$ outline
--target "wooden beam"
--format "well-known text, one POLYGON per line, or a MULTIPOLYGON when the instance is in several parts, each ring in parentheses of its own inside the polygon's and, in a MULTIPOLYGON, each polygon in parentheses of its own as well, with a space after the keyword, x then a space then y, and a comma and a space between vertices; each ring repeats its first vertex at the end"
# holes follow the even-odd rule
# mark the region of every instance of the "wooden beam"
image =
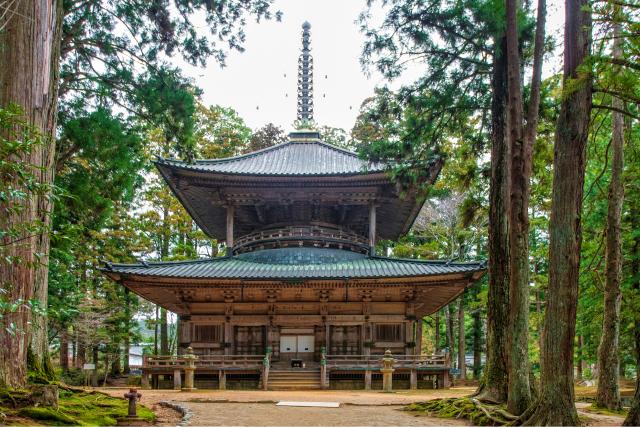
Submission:
POLYGON ((369 204, 369 240, 370 254, 375 256, 376 227, 376 207, 374 203, 369 204))
POLYGON ((226 243, 228 250, 228 255, 231 255, 234 244, 234 205, 227 205, 226 210, 227 208, 226 227, 226 243))

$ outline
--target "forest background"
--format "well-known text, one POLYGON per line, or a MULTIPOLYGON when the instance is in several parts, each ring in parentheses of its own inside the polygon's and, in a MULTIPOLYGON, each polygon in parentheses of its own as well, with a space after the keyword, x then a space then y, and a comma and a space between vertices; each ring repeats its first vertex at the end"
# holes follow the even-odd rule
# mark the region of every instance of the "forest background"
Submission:
MULTIPOLYGON (((225 246, 203 234, 169 191, 153 167, 155 156, 191 159, 235 156, 286 141, 286 131, 272 123, 252 131, 232 107, 203 104, 198 84, 172 65, 172 54, 196 66, 224 62, 228 51, 242 50, 244 19, 280 19, 267 0, 229 3, 223 10, 183 0, 170 7, 164 3, 91 2, 66 0, 59 5, 59 68, 51 74, 56 81, 55 150, 47 154, 51 182, 41 178, 43 162, 21 162, 48 141, 27 118, 24 105, 1 104, 0 121, 3 131, 0 171, 3 179, 2 202, 11 216, 24 213, 9 206, 9 201, 52 200, 48 215, 3 225, 2 263, 10 264, 21 258, 12 250, 24 236, 48 236, 25 264, 33 264, 36 285, 31 298, 12 298, 12 290, 4 289, 1 309, 4 336, 24 334, 20 316, 27 309, 33 317, 29 354, 32 377, 54 377, 52 359, 70 382, 87 360, 95 362, 105 377, 127 372, 129 346, 142 340, 139 320, 155 332, 147 351, 162 354, 174 353, 167 312, 133 295, 98 272, 104 262, 128 262, 224 256, 225 246), (188 17, 205 14, 211 34, 197 32, 188 17)), ((495 62, 509 51, 505 31, 514 28, 524 110, 536 103, 531 158, 527 235, 526 347, 533 377, 539 376, 543 318, 548 305, 550 225, 556 128, 568 91, 581 91, 581 80, 555 75, 541 81, 537 90, 523 78, 535 73, 535 61, 566 40, 537 31, 545 2, 524 3, 510 22, 508 7, 496 1, 433 2, 398 0, 366 5, 359 24, 366 39, 362 54, 363 66, 378 69, 391 83, 410 62, 424 71, 416 81, 398 88, 379 87, 373 97, 363 100, 354 128, 345 130, 314 124, 326 142, 357 151, 364 159, 390 162, 389 174, 401 185, 422 188, 426 203, 410 234, 397 241, 379 242, 381 253, 408 258, 466 260, 490 257, 491 188, 496 188, 495 163, 495 62), (422 172, 435 157, 446 160, 436 185, 424 189, 422 172), (371 9, 384 16, 383 23, 371 20, 371 9)), ((588 133, 583 193, 580 197, 581 239, 574 364, 578 380, 598 378, 603 325, 612 317, 619 351, 617 377, 637 378, 640 368, 640 167, 639 126, 639 2, 589 2, 590 55, 578 72, 592 76, 592 100, 587 111, 588 133), (619 258, 618 307, 604 305, 609 285, 607 263, 614 255, 619 258), (618 242, 609 242, 612 200, 620 202, 618 242), (624 191, 612 195, 617 176, 624 191), (616 243, 620 253, 609 252, 616 243)), ((448 349, 464 377, 480 378, 487 350, 489 285, 487 277, 442 311, 425 319, 424 353, 448 349)), ((12 21, 3 21, 3 30, 11 29, 12 21)))

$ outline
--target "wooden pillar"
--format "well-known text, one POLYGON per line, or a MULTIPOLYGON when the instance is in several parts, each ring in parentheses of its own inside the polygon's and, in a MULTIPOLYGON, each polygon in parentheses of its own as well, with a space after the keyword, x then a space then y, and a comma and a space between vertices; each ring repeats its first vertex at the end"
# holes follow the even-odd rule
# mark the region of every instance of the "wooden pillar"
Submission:
POLYGON ((232 351, 233 342, 233 338, 232 334, 233 330, 232 324, 228 321, 226 321, 224 325, 225 330, 224 337, 225 335, 224 354, 226 355, 230 355, 232 351))
POLYGON ((417 388, 417 370, 415 369, 411 369, 410 374, 410 389, 412 390, 416 390, 417 388))
POLYGON ((330 327, 329 323, 325 323, 325 344, 326 352, 327 354, 331 354, 331 350, 330 345, 331 344, 330 337, 330 327))
POLYGON ((365 390, 371 390, 372 384, 372 372, 370 369, 366 369, 368 370, 365 370, 364 382, 364 386, 365 390))
POLYGON ((226 235, 227 255, 230 256, 232 255, 234 243, 234 206, 228 204, 227 208, 226 227, 226 235))
POLYGON ((143 371, 141 378, 141 384, 142 388, 146 389, 150 388, 149 378, 149 374, 147 372, 143 371))
POLYGON ((176 390, 180 390, 182 388, 181 379, 181 370, 179 369, 175 369, 173 375, 173 379, 174 387, 172 387, 176 390))
MULTIPOLYGON (((412 321, 406 321, 405 324, 405 343, 412 341, 413 341, 413 326, 414 322, 412 321)), ((407 348, 405 345, 405 354, 407 355, 414 354, 415 352, 415 346, 412 350, 412 348, 407 348)))
POLYGON ((416 337, 415 341, 416 343, 415 350, 415 354, 420 356, 422 348, 423 324, 423 319, 419 316, 416 322, 416 337))
POLYGON ((226 373, 224 370, 220 370, 219 373, 219 389, 222 390, 226 390, 226 373))
POLYGON ((376 207, 374 203, 371 203, 369 207, 369 240, 370 254, 375 256, 375 251, 376 229, 376 207))
POLYGON ((157 374, 152 374, 152 389, 159 389, 159 375, 157 374))

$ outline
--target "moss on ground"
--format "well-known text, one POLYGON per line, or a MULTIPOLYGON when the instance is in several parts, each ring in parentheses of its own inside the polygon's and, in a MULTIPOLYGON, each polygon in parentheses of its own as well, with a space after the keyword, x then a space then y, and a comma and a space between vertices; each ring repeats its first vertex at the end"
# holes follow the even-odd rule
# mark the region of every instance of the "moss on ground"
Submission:
POLYGON ((628 414, 628 410, 624 409, 616 410, 611 410, 605 407, 598 406, 594 402, 591 406, 584 408, 580 408, 587 412, 603 415, 621 416, 625 416, 628 414))
POLYGON ((469 398, 453 398, 451 399, 436 399, 424 402, 413 403, 405 407, 407 411, 424 413, 433 416, 444 418, 463 418, 471 421, 474 425, 487 426, 499 426, 511 424, 517 417, 510 414, 502 407, 498 405, 490 405, 479 402, 477 399, 469 398))
MULTIPOLYGON (((119 418, 125 417, 127 413, 128 403, 125 399, 118 399, 99 392, 89 392, 71 389, 60 389, 58 409, 47 407, 37 407, 29 406, 16 409, 3 405, 0 410, 6 417, 5 422, 10 425, 14 419, 16 424, 24 424, 24 420, 28 419, 32 424, 53 425, 109 426, 116 425, 119 418)), ((151 423, 156 419, 154 413, 148 408, 138 405, 137 413, 141 419, 151 423)))

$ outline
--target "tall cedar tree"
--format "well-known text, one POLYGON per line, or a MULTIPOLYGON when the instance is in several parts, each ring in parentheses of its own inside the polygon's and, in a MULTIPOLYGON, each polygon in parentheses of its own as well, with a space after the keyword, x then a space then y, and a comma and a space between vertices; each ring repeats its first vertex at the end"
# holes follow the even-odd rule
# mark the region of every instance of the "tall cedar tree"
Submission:
POLYGON ((383 134, 362 150, 366 157, 374 161, 392 161, 406 170, 393 170, 397 180, 411 178, 419 183, 420 169, 427 170, 425 163, 432 160, 437 143, 448 135, 460 135, 477 153, 482 151, 488 138, 491 142, 491 180, 489 200, 489 288, 487 314, 487 361, 485 375, 477 394, 483 399, 496 402, 505 402, 507 398, 507 356, 509 264, 508 242, 509 154, 505 139, 506 67, 506 40, 504 34, 504 3, 471 1, 445 2, 393 0, 382 3, 388 8, 384 22, 375 28, 368 26, 370 13, 363 12, 363 31, 367 38, 363 54, 363 63, 375 62, 377 68, 389 78, 398 76, 406 63, 413 60, 425 66, 425 74, 415 84, 402 88, 396 98, 380 97, 380 114, 371 114, 367 117, 372 123, 386 115, 395 117, 399 108, 412 112, 410 129, 398 129, 390 135, 383 134), (480 125, 469 126, 469 117, 480 117, 480 125))
POLYGON ((523 413, 531 403, 529 376, 528 334, 529 328, 529 288, 530 284, 529 271, 529 208, 533 145, 536 137, 540 96, 541 75, 544 47, 546 12, 546 0, 539 0, 536 24, 531 92, 526 120, 526 128, 523 127, 524 111, 523 104, 520 51, 521 40, 518 22, 520 9, 519 2, 512 0, 506 0, 507 73, 508 79, 507 123, 508 129, 506 133, 510 151, 510 197, 509 218, 510 300, 509 319, 510 323, 509 354, 509 381, 507 406, 510 412, 518 415, 523 413))
POLYGON ((541 354, 541 390, 539 399, 521 416, 524 425, 579 425, 574 402, 573 373, 573 363, 581 240, 581 214, 586 158, 586 145, 588 136, 592 97, 592 75, 586 63, 591 51, 591 30, 592 22, 589 4, 586 0, 565 0, 565 11, 563 95, 559 117, 557 122, 554 149, 554 167, 551 215, 549 229, 549 279, 541 354))
MULTIPOLYGON (((0 20, 0 65, 0 108, 6 108, 13 103, 21 107, 28 123, 41 133, 42 142, 18 160, 25 164, 40 168, 37 177, 40 184, 52 184, 53 158, 55 150, 54 134, 56 123, 58 76, 58 64, 61 24, 62 1, 26 0, 8 4, 12 9, 11 13, 2 13, 0 20)), ((43 227, 33 236, 27 229, 19 236, 3 235, 4 256, 0 266, 0 280, 2 296, 10 304, 19 304, 19 308, 1 319, 4 324, 0 329, 0 381, 1 385, 17 387, 25 385, 27 370, 27 353, 32 334, 31 323, 31 310, 26 306, 26 302, 38 298, 45 307, 47 292, 46 285, 49 242, 48 227, 50 220, 51 201, 49 191, 21 201, 11 197, 0 204, 0 226, 3 230, 10 229, 21 223, 40 223, 43 227), (15 203, 21 204, 22 209, 16 210, 8 208, 15 203), (6 326, 10 323, 15 323, 16 331, 6 326)), ((30 188, 16 188, 29 195, 30 188)), ((39 332, 42 339, 46 339, 46 333, 39 332)), ((12 130, 0 130, 4 135, 12 130)), ((45 340, 42 349, 47 350, 45 340)))
POLYGON ((460 377, 462 380, 466 380, 466 361, 465 357, 466 355, 465 348, 466 336, 465 332, 464 299, 464 294, 459 298, 458 313, 458 368, 460 371, 460 377))
POLYGON ((509 289, 509 370, 507 408, 511 413, 521 415, 531 403, 531 398, 529 386, 528 329, 529 266, 528 261, 528 192, 531 164, 523 136, 523 101, 521 85, 518 22, 519 2, 515 0, 506 0, 507 88, 507 128, 505 134, 510 153, 509 164, 510 174, 509 227, 509 256, 510 266, 509 289))
MULTIPOLYGON (((598 385, 596 397, 596 405, 612 410, 622 409, 619 386, 619 349, 620 315, 622 293, 620 288, 622 276, 622 243, 621 222, 624 197, 623 174, 624 159, 623 155, 624 143, 624 127, 623 114, 619 111, 624 111, 624 103, 620 98, 613 96, 612 101, 612 107, 618 110, 612 112, 612 134, 611 147, 613 152, 611 166, 611 178, 609 183, 607 221, 604 302, 604 312, 601 338, 598 350, 598 385)), ((619 23, 613 22, 613 58, 622 59, 622 37, 619 23)))

